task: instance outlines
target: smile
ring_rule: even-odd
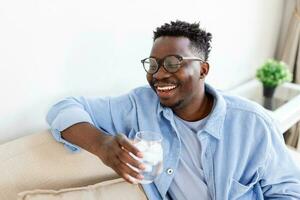
[[[178,85],[170,84],[156,84],[154,85],[156,92],[156,93],[160,99],[168,99],[173,98],[176,93],[176,88],[178,88]]]
[[[157,91],[164,92],[170,91],[176,88],[178,86],[173,85],[171,86],[158,86],[156,87]]]

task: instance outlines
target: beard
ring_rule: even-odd
[[[161,106],[163,107],[167,107],[172,109],[173,110],[180,109],[182,107],[183,101],[184,100],[180,100],[176,102],[172,105],[166,105],[161,102],[160,103]]]

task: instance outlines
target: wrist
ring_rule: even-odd
[[[107,151],[104,148],[108,142],[112,137],[112,136],[107,135],[104,133],[103,133],[97,129],[97,133],[94,137],[90,143],[88,150],[88,151],[101,158],[102,158],[103,152]]]

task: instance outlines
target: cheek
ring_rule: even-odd
[[[191,77],[189,77],[186,82],[186,84],[185,82],[186,88],[185,86],[186,90],[190,92],[193,91],[194,87],[195,89],[195,80]]]
[[[187,93],[191,93],[196,88],[200,85],[199,80],[197,73],[197,70],[186,70],[185,72],[180,75],[180,77],[179,77],[182,83],[183,87],[183,91]]]
[[[149,84],[151,83],[152,79],[152,75],[147,74],[146,77],[147,80]]]

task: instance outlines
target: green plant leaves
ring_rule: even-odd
[[[273,60],[275,59],[268,59],[258,70],[257,68],[256,76],[263,84],[264,86],[271,87],[275,87],[285,82],[290,82],[292,79],[292,75],[284,62]]]

